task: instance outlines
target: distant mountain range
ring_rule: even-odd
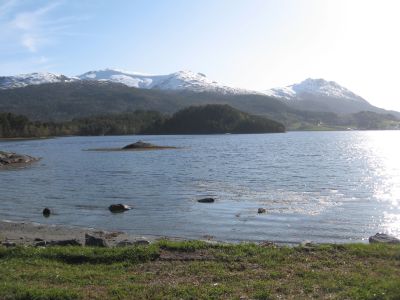
[[[0,77],[0,111],[7,111],[26,114],[33,119],[66,119],[108,112],[122,112],[127,110],[144,109],[150,109],[162,112],[172,113],[186,106],[204,104],[228,104],[238,109],[254,114],[264,115],[273,118],[278,121],[286,120],[285,124],[291,123],[306,124],[313,123],[319,120],[326,121],[327,114],[332,113],[342,116],[367,111],[380,114],[391,114],[396,117],[400,118],[400,112],[389,111],[373,106],[360,96],[332,81],[327,81],[323,79],[307,79],[300,83],[281,88],[275,88],[263,91],[254,91],[246,89],[231,87],[208,79],[204,74],[187,71],[181,71],[166,75],[150,75],[111,69],[90,71],[78,76],[72,77],[50,73],[35,73],[13,76]]]
[[[201,73],[196,73],[189,71],[179,71],[171,74],[163,75],[148,75],[114,69],[102,69],[104,70],[90,71],[75,77],[68,77],[64,75],[58,75],[51,73],[35,73],[11,76],[0,77],[0,89],[10,89],[23,87],[31,85],[60,82],[72,82],[82,80],[119,83],[130,87],[145,89],[172,90],[186,90],[196,92],[212,92],[226,94],[253,94],[258,92],[237,88],[230,87],[211,80]]]

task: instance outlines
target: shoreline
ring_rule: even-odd
[[[65,137],[63,136],[51,136],[47,137],[43,136],[45,137],[18,137],[6,138],[2,137],[0,138],[0,142],[5,141],[3,142],[11,141],[9,142],[18,141],[23,141],[38,140],[42,140],[53,139],[59,137]]]
[[[61,225],[54,225],[38,223],[27,221],[0,220],[0,243],[9,243],[17,245],[35,246],[37,242],[45,241],[49,243],[53,242],[69,240],[75,240],[84,246],[85,242],[85,235],[88,234],[93,236],[100,237],[105,240],[107,244],[111,247],[117,246],[121,242],[128,242],[133,244],[138,243],[151,243],[161,239],[161,237],[151,236],[134,235],[120,231],[108,231],[96,228],[88,228],[75,226]],[[167,238],[173,240],[181,240],[177,238]]]
[[[238,245],[244,243],[263,245],[273,245],[277,247],[314,246],[323,245],[369,244],[368,240],[348,242],[344,243],[320,242],[316,242],[305,239],[299,242],[285,242],[281,240],[268,240],[258,241],[247,240],[229,241],[219,240],[205,236],[201,238],[191,238],[175,236],[136,234],[132,234],[126,231],[112,230],[107,230],[99,228],[85,227],[72,225],[52,224],[46,224],[29,221],[0,219],[0,245],[8,245],[39,246],[38,242],[46,241],[45,245],[50,245],[58,242],[75,240],[81,245],[85,245],[85,237],[87,234],[93,236],[98,237],[104,240],[108,247],[112,247],[125,245],[148,244],[163,240],[182,242],[187,241],[195,241],[204,242],[212,244]]]
[[[2,243],[12,243],[16,245],[35,246],[38,241],[54,242],[66,240],[77,240],[81,245],[85,245],[85,234],[89,234],[95,236],[103,238],[106,242],[108,246],[113,247],[117,246],[122,242],[128,242],[132,244],[145,242],[152,243],[163,240],[182,242],[187,241],[198,241],[213,244],[217,244],[238,245],[242,243],[248,243],[262,245],[284,246],[295,247],[301,245],[317,245],[325,243],[317,243],[307,240],[300,242],[269,241],[271,240],[257,241],[247,240],[229,241],[219,240],[205,236],[202,238],[191,238],[175,236],[155,235],[147,235],[131,234],[125,231],[111,230],[107,230],[99,228],[84,227],[71,225],[53,224],[46,224],[29,221],[16,220],[10,220],[0,219],[0,247]],[[325,244],[336,244],[334,243],[327,243]]]

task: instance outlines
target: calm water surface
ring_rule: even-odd
[[[33,221],[41,223],[74,225],[112,230],[122,230],[141,235],[174,236],[189,238],[203,238],[206,234],[218,240],[231,241],[251,240],[255,241],[268,240],[292,243],[308,239],[317,242],[347,242],[362,241],[377,232],[386,232],[400,237],[400,131],[369,132],[293,132],[282,134],[247,135],[161,136],[140,136],[142,140],[161,145],[180,146],[184,149],[134,152],[104,152],[82,151],[91,148],[121,147],[140,138],[133,136],[91,137],[73,137],[31,141],[0,142],[0,149],[42,157],[40,162],[23,169],[0,171],[0,219]],[[106,208],[113,203],[125,203],[135,208],[122,214],[111,214]],[[215,204],[199,204],[196,199],[209,196],[217,198]],[[44,207],[51,207],[56,213],[46,220],[40,213]],[[258,207],[266,207],[267,214],[257,215]]]

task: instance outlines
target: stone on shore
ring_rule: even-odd
[[[50,241],[48,244],[52,246],[82,246],[82,245],[78,240],[74,239],[69,239],[67,240],[62,240]]]
[[[109,206],[109,210],[114,213],[118,213],[126,211],[131,209],[132,208],[127,205],[123,204],[113,204]]]
[[[215,202],[215,199],[213,198],[205,198],[197,200],[197,202],[202,203],[211,203]]]
[[[58,240],[48,241],[42,240],[38,241],[33,245],[36,247],[56,246],[82,246],[81,242],[80,242],[76,239],[69,239],[65,240]]]
[[[312,241],[308,240],[304,240],[306,241],[302,241],[300,244],[300,246],[305,247],[310,247],[314,245]]]
[[[115,245],[118,247],[139,246],[137,245],[149,245],[150,243],[149,241],[145,240],[138,240],[132,241],[128,240],[124,240],[119,242]]]
[[[103,238],[94,236],[89,234],[85,234],[85,246],[103,247],[108,247],[108,245],[105,239]]]
[[[393,236],[391,236],[387,234],[382,233],[378,233],[373,236],[369,237],[369,243],[381,243],[396,244],[400,244],[400,239],[397,238]]]
[[[3,241],[1,245],[8,248],[11,247],[16,247],[16,243],[8,241]]]

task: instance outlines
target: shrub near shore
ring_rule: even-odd
[[[34,248],[30,247],[0,248],[0,299],[222,299],[279,299],[325,298],[342,299],[397,299],[400,294],[400,245],[365,244],[325,245],[292,248],[249,244],[230,245],[220,244],[209,244],[196,241],[184,242],[160,241],[150,245],[118,248],[63,247]]]

